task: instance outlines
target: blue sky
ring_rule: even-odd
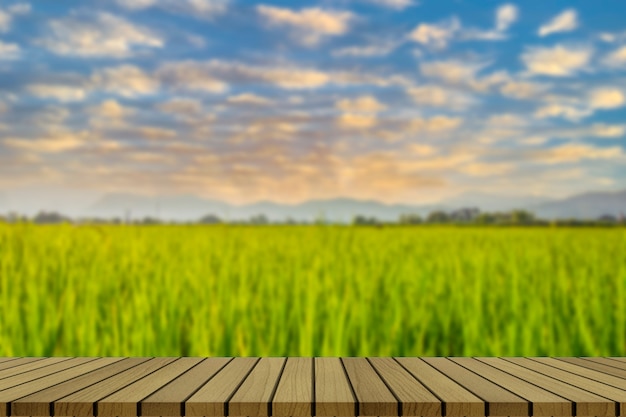
[[[6,195],[54,193],[70,200],[116,191],[151,195],[192,194],[238,203],[266,200],[293,203],[315,198],[350,197],[388,202],[431,203],[472,191],[503,195],[565,196],[588,190],[616,190],[626,188],[626,18],[626,2],[619,0],[578,1],[348,0],[289,1],[198,0],[3,1],[0,5],[0,192]]]

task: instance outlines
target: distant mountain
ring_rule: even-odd
[[[149,217],[156,217],[168,220],[196,220],[209,213],[224,217],[231,206],[227,203],[215,200],[204,199],[191,195],[185,195],[161,197],[144,196],[120,193],[106,194],[84,212],[84,216],[109,218],[116,217],[125,219],[127,215],[134,219]]]
[[[351,222],[355,215],[371,216],[384,221],[397,221],[400,215],[411,213],[425,217],[434,210],[442,210],[449,211],[465,207],[476,207],[483,211],[508,211],[514,209],[524,209],[532,211],[541,218],[582,218],[595,219],[605,214],[611,214],[617,216],[622,212],[626,213],[626,190],[617,193],[603,192],[594,192],[582,194],[559,200],[551,200],[534,196],[500,196],[483,193],[467,193],[444,201],[440,204],[430,205],[387,204],[372,200],[360,200],[348,198],[340,198],[308,201],[293,205],[264,201],[242,205],[233,205],[219,200],[205,199],[191,195],[185,195],[162,197],[151,197],[126,194],[107,194],[85,211],[84,216],[113,217],[125,218],[127,213],[134,219],[148,217],[157,217],[164,220],[186,221],[197,220],[206,215],[212,214],[229,221],[240,220],[248,220],[253,216],[263,214],[271,221],[282,221],[290,218],[299,221],[313,221],[324,217],[327,221],[344,223]]]
[[[478,192],[467,192],[446,200],[442,204],[452,209],[456,209],[464,207],[476,207],[483,211],[490,211],[488,212],[501,211],[503,212],[515,209],[524,209],[552,201],[544,197],[531,196],[507,196]]]
[[[133,220],[147,216],[179,221],[196,220],[207,214],[214,214],[225,220],[247,220],[256,215],[263,214],[272,222],[289,218],[300,221],[313,221],[322,217],[331,222],[350,222],[357,214],[388,221],[396,221],[401,214],[416,213],[424,216],[441,206],[430,206],[390,205],[371,200],[359,200],[344,198],[321,200],[313,200],[293,205],[265,201],[239,206],[216,200],[203,199],[195,196],[187,195],[163,197],[151,197],[117,193],[107,194],[90,207],[83,215],[93,217],[114,217],[125,218],[128,213]]]
[[[546,219],[557,218],[565,218],[596,219],[602,215],[609,214],[617,217],[622,213],[626,216],[626,190],[615,192],[590,192],[577,195],[547,203],[540,204],[530,208],[535,214]]]

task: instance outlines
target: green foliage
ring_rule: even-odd
[[[626,230],[619,228],[462,228],[453,226],[366,228],[343,226],[97,226],[0,224],[0,356],[331,356],[398,355],[624,356],[626,352]]]

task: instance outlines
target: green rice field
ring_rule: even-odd
[[[429,356],[535,356],[626,355],[626,228],[492,228],[443,226],[399,227],[304,226],[37,226],[29,224],[0,224],[0,356]]]

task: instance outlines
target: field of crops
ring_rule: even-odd
[[[601,355],[626,356],[626,229],[408,227],[272,226],[45,226],[0,224],[0,356],[119,356],[253,356],[570,355]]]

